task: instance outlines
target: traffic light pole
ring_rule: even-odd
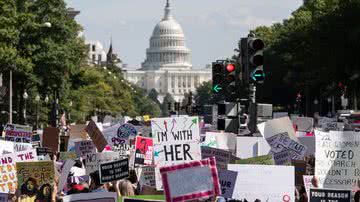
[[[257,126],[257,111],[256,94],[256,84],[250,84],[250,95],[249,99],[250,103],[249,108],[249,129],[251,133],[252,134],[256,132]]]

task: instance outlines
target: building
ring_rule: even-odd
[[[73,8],[67,8],[67,14],[70,18],[75,19],[76,16],[80,14],[80,11],[76,10]]]
[[[199,70],[193,70],[191,62],[191,50],[186,47],[184,33],[180,25],[179,25],[171,14],[171,8],[169,0],[167,0],[164,17],[162,19],[154,28],[150,41],[150,46],[146,51],[146,59],[142,64],[140,69],[134,70],[127,70],[124,75],[127,80],[150,92],[152,89],[156,89],[159,94],[159,100],[162,101],[166,94],[166,93],[170,93],[176,101],[182,101],[185,93],[195,92],[197,87],[202,83],[211,79],[211,69],[207,68]]]
[[[94,64],[101,65],[105,63],[106,63],[107,55],[104,49],[102,44],[98,41],[87,41],[85,42],[88,46],[88,51],[89,49],[88,56],[88,63],[90,64]]]

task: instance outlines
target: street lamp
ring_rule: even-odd
[[[36,104],[36,127],[34,128],[38,129],[38,125],[39,117],[38,112],[39,108],[40,96],[37,94],[35,98]]]
[[[68,118],[70,123],[71,119],[71,114],[70,116],[71,107],[73,106],[73,102],[71,100],[69,103],[69,107]]]
[[[23,96],[24,100],[24,108],[23,112],[24,122],[26,125],[26,107],[27,103],[28,95],[25,89]]]
[[[46,104],[49,102],[49,98],[48,95],[46,95],[45,100],[44,100]]]

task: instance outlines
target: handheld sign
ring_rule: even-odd
[[[59,140],[59,136],[60,130],[57,128],[52,127],[48,127],[44,129],[42,145],[43,147],[47,147],[49,148],[55,153],[59,151],[59,147],[60,143]]]
[[[309,202],[351,202],[351,190],[341,190],[321,189],[317,189],[311,188],[310,191],[310,197]]]
[[[162,185],[161,176],[159,170],[160,167],[183,163],[195,160],[201,160],[200,137],[199,121],[198,117],[175,117],[173,118],[160,118],[152,119],[151,125],[152,129],[152,133],[154,136],[154,162],[156,167],[155,171],[156,175],[156,188],[161,191]]]
[[[207,197],[216,196],[220,195],[220,190],[218,174],[216,166],[216,161],[213,156],[212,158],[180,164],[173,166],[164,167],[160,168],[160,172],[162,176],[164,190],[167,202],[186,201],[199,199]]]
[[[106,139],[105,138],[99,129],[96,124],[93,120],[91,120],[85,129],[86,131],[89,135],[96,146],[99,152],[102,152],[105,147],[106,147],[107,143]]]
[[[103,163],[99,166],[100,180],[102,184],[118,180],[125,178],[129,176],[129,160],[128,158],[120,160],[104,163]]]
[[[135,165],[152,165],[153,153],[153,139],[151,138],[147,138],[139,136],[136,137],[135,146]]]
[[[96,148],[94,144],[91,140],[84,140],[82,141],[78,141],[74,143],[75,145],[75,150],[77,157],[81,157],[86,156],[86,154],[96,153]]]
[[[117,193],[113,192],[98,192],[94,193],[88,193],[76,194],[68,195],[63,197],[63,202],[118,202],[118,200]]]
[[[32,132],[32,128],[31,126],[27,126],[15,124],[7,124],[4,129],[5,133],[5,140],[7,141],[20,142],[29,143],[31,142]]]
[[[219,170],[218,172],[219,176],[219,180],[221,188],[221,196],[225,198],[232,198],[233,193],[236,181],[237,176],[237,172],[226,170]]]

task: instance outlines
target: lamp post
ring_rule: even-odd
[[[24,124],[26,124],[26,107],[27,103],[28,95],[26,91],[26,89],[23,94],[24,102],[24,108],[23,112]]]
[[[39,115],[38,110],[39,112],[39,108],[40,96],[38,95],[37,94],[35,98],[36,104],[36,129],[38,129]]]
[[[73,106],[73,102],[71,100],[69,103],[69,108],[68,117],[70,124],[71,122],[71,114],[70,114],[72,106]]]

